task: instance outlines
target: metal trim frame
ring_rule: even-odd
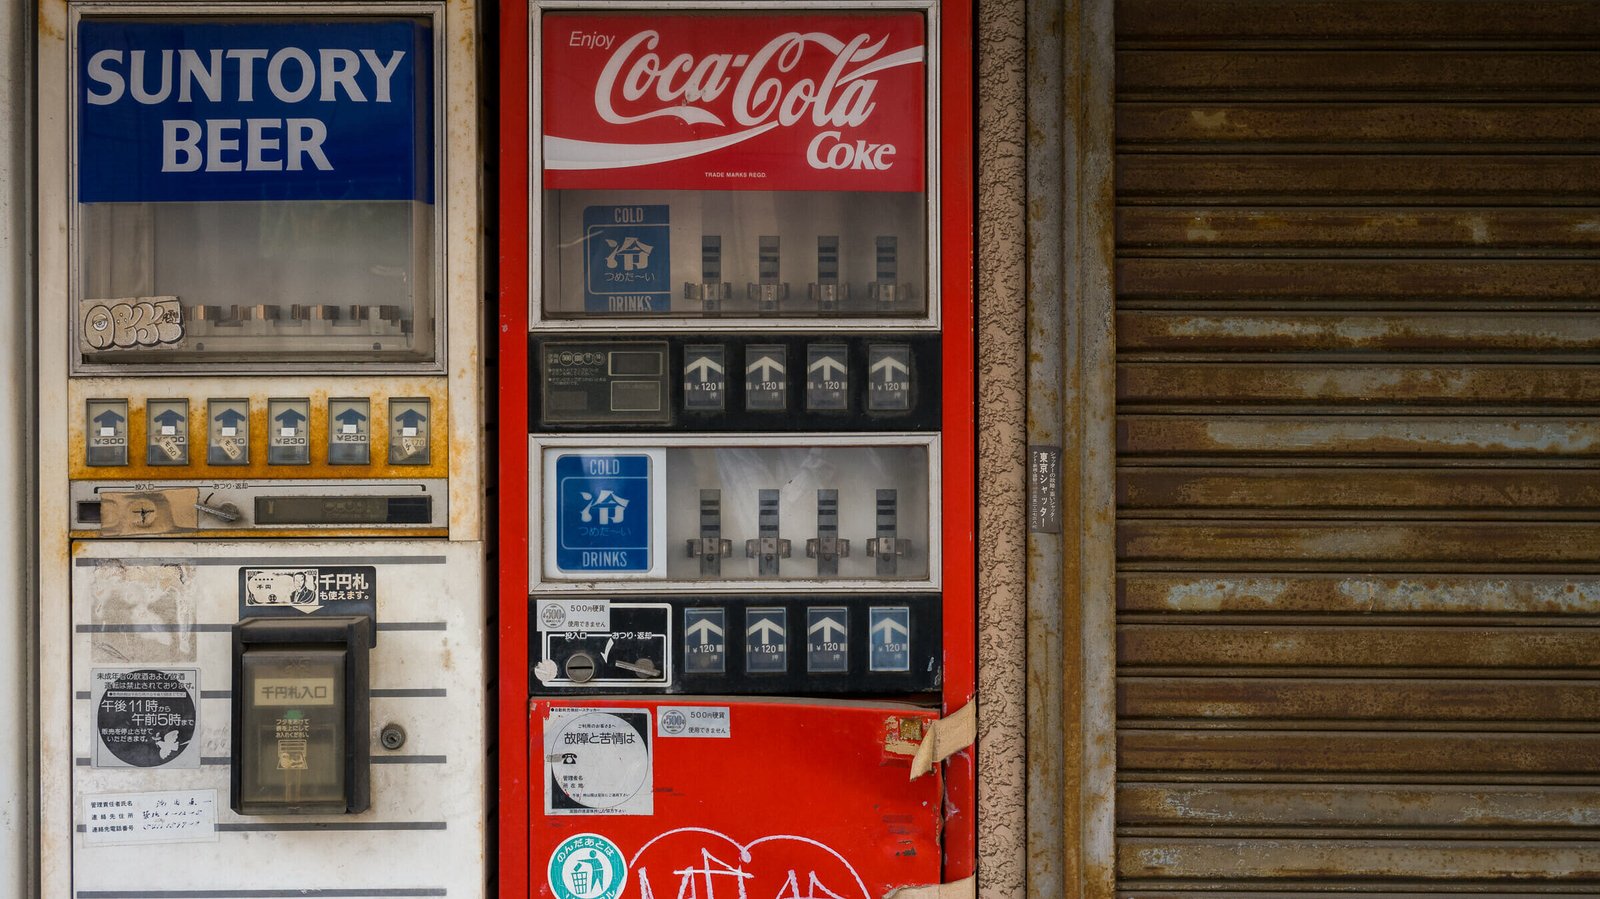
[[[258,17],[282,20],[297,16],[327,19],[359,15],[428,16],[433,25],[433,130],[435,197],[433,205],[432,263],[433,361],[418,363],[371,362],[365,363],[290,362],[273,365],[262,363],[231,364],[220,360],[146,365],[83,362],[78,347],[78,318],[74,312],[67,331],[70,376],[214,374],[242,375],[290,372],[323,373],[442,373],[448,370],[449,322],[448,271],[449,221],[448,172],[446,166],[448,135],[444,113],[448,108],[448,20],[445,3],[409,3],[391,6],[369,2],[288,3],[268,4],[255,0],[204,3],[187,0],[119,3],[114,0],[69,1],[66,37],[67,130],[66,185],[69,222],[66,242],[70,269],[67,298],[70,305],[79,301],[81,288],[81,204],[77,200],[78,169],[76,32],[78,23],[86,16],[217,17]]]
[[[937,0],[837,0],[831,3],[772,0],[669,0],[647,5],[634,0],[532,0],[526,37],[529,58],[538,58],[532,49],[540,45],[542,12],[582,10],[658,12],[739,11],[872,10],[922,12],[926,17],[925,46],[927,59],[925,172],[926,184],[925,222],[927,315],[911,318],[848,318],[850,329],[865,332],[937,331],[940,327],[943,292],[940,281],[942,241],[939,237],[943,189],[940,110],[941,56],[940,10]],[[668,316],[624,319],[563,318],[546,320],[538,294],[543,284],[542,205],[542,97],[530,87],[537,72],[530,66],[528,93],[529,190],[527,199],[528,261],[527,313],[530,331],[589,331],[605,333],[698,331],[713,327],[720,332],[769,331],[778,323],[792,333],[825,333],[837,330],[838,319],[824,320],[775,316],[765,318],[729,316],[714,318]]]
[[[939,591],[943,578],[943,522],[940,486],[942,468],[941,437],[930,434],[755,434],[741,435],[609,435],[535,436],[529,439],[528,501],[529,533],[528,548],[529,592],[536,595],[659,593],[679,591],[702,594],[738,594],[791,592],[804,590],[821,593],[845,592],[863,594],[925,593]],[[544,450],[567,448],[692,448],[749,447],[923,447],[927,448],[929,575],[926,579],[886,581],[842,578],[825,580],[811,578],[730,579],[713,581],[650,578],[648,574],[605,580],[561,581],[543,579],[545,498],[541,489]]]
[[[1113,328],[1113,20],[1114,0],[1062,0],[1058,3],[1028,5],[1027,142],[1028,332],[1028,441],[1061,447],[1061,532],[1028,534],[1028,626],[1027,817],[1028,897],[1109,899],[1115,891],[1114,801],[1115,781],[1115,350]]]

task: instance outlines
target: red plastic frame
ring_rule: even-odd
[[[974,226],[972,5],[940,1],[940,221],[943,342],[943,618],[945,630],[944,713],[949,713],[971,702],[976,691],[975,501]],[[530,7],[523,1],[501,5],[500,64],[499,425],[498,498],[506,510],[526,509],[528,490],[528,359],[530,164]],[[508,513],[499,519],[498,826],[498,884],[502,899],[527,899],[531,894],[528,711],[528,602],[529,516]],[[975,749],[953,755],[946,766],[945,880],[950,881],[973,875],[976,865]]]

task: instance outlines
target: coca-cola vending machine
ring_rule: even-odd
[[[931,2],[678,4],[508,3],[503,8],[501,95],[499,878],[502,896],[577,899],[724,897],[876,899],[895,889],[958,882],[973,874],[975,799],[970,741],[975,673],[970,7]]]

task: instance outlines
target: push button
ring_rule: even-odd
[[[152,399],[147,401],[146,412],[147,442],[147,464],[154,466],[172,466],[187,465],[189,461],[188,423],[189,405],[187,399],[174,399],[160,400]]]
[[[786,366],[786,348],[782,345],[767,345],[753,344],[746,348],[746,372],[745,377],[746,409],[758,411],[783,411],[786,407],[787,377]]]
[[[903,344],[873,344],[868,347],[868,411],[905,411],[911,408],[911,382],[910,347]]]
[[[269,399],[268,410],[268,463],[272,465],[309,465],[309,399]]]
[[[806,609],[807,623],[807,671],[814,673],[843,673],[848,671],[849,621],[848,609],[844,607],[810,607]]]
[[[684,654],[686,671],[691,674],[724,673],[726,663],[726,611],[722,608],[686,608],[684,612]]]
[[[720,345],[690,345],[685,347],[683,402],[685,410],[719,412],[724,408],[726,377],[724,357],[724,348]]]
[[[128,402],[124,399],[90,399],[86,405],[86,464],[90,466],[124,466],[128,464],[127,429]]]
[[[244,398],[208,399],[207,413],[208,425],[208,441],[207,460],[210,465],[219,466],[249,465],[249,432],[248,399]]]
[[[427,465],[430,461],[430,401],[426,398],[397,398],[389,400],[389,463],[395,465]]]
[[[787,671],[788,661],[787,610],[780,607],[751,608],[746,612],[745,669],[748,673],[783,673]]]
[[[331,465],[365,465],[370,463],[370,400],[365,397],[353,398],[330,398],[328,410],[328,460]]]
[[[807,347],[806,406],[809,411],[848,409],[848,397],[849,387],[847,346],[840,344],[814,344]]]
[[[869,642],[869,671],[904,672],[910,670],[910,608],[906,606],[883,607],[875,606],[869,608],[868,638]]]

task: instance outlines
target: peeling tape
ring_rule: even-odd
[[[898,887],[885,894],[883,899],[973,899],[976,895],[976,875],[958,881],[938,884]]]
[[[126,536],[153,536],[192,531],[198,528],[196,504],[199,498],[197,488],[172,488],[145,492],[106,492],[101,495],[101,524],[99,534],[103,537]]]
[[[934,765],[945,760],[955,753],[972,745],[976,740],[977,703],[975,699],[951,715],[937,721],[931,722],[912,762],[910,779],[914,780],[931,771]]]

